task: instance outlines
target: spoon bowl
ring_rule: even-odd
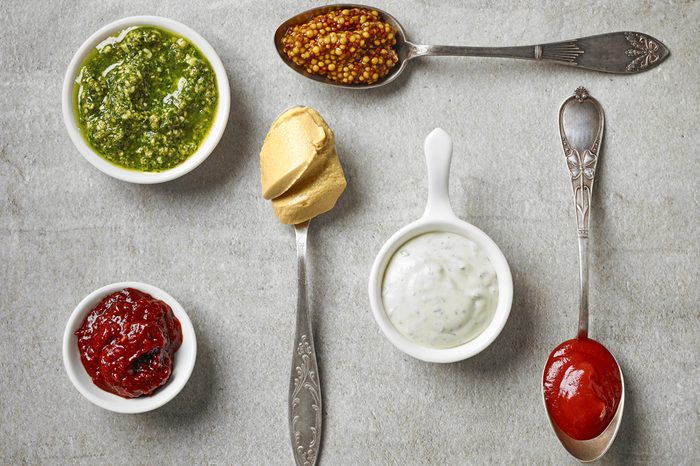
[[[355,4],[335,4],[310,9],[294,16],[283,22],[276,30],[274,36],[275,47],[281,59],[294,71],[312,80],[332,86],[355,89],[366,89],[384,86],[395,80],[403,71],[406,66],[407,61],[415,55],[415,45],[407,42],[404,30],[398,20],[388,13],[380,9],[370,6]],[[345,84],[326,79],[323,75],[309,73],[304,69],[293,62],[284,51],[283,39],[287,31],[293,26],[305,23],[317,16],[341,9],[351,9],[360,8],[378,11],[383,20],[395,30],[396,45],[394,46],[399,60],[386,76],[372,84],[355,83]]]
[[[507,58],[542,61],[608,73],[623,74],[632,74],[646,71],[655,67],[667,58],[670,53],[669,49],[657,39],[646,34],[629,31],[621,31],[552,43],[522,46],[500,47],[449,46],[441,45],[419,45],[409,41],[403,28],[397,19],[387,12],[375,7],[357,4],[333,4],[307,10],[284,21],[276,30],[274,36],[274,45],[282,61],[296,72],[314,81],[332,86],[354,89],[369,89],[381,87],[396,80],[411,59],[422,56],[450,56]],[[398,60],[386,76],[371,84],[361,83],[342,83],[331,80],[322,75],[309,73],[290,59],[284,51],[283,38],[290,28],[308,22],[316,16],[339,10],[357,8],[377,11],[381,18],[395,30],[396,43],[394,47]]]
[[[623,375],[617,360],[615,360],[618,369],[622,387],[621,398],[615,414],[606,428],[597,436],[588,440],[577,440],[571,437],[561,430],[552,419],[547,408],[544,391],[542,393],[542,401],[551,426],[555,434],[564,448],[573,456],[582,463],[588,463],[593,462],[602,457],[608,450],[611,446],[615,438],[620,427],[624,408],[625,395],[624,380]],[[543,368],[542,380],[544,380],[545,373]]]

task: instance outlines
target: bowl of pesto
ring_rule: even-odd
[[[227,124],[230,107],[230,94],[228,80],[221,60],[208,42],[192,29],[174,20],[152,16],[135,16],[116,21],[105,26],[92,35],[77,51],[68,68],[63,85],[62,103],[64,120],[72,141],[83,156],[94,166],[108,175],[128,182],[147,184],[165,182],[186,174],[204,161],[218,144]]]

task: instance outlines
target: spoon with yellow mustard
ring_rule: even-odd
[[[395,80],[404,70],[409,61],[419,57],[436,56],[489,57],[541,61],[609,73],[632,74],[647,71],[659,65],[670,53],[667,47],[657,39],[646,34],[630,31],[621,31],[544,44],[502,47],[419,45],[408,40],[401,24],[390,14],[377,8],[354,4],[337,4],[319,7],[300,13],[285,21],[277,28],[274,38],[276,49],[283,61],[295,71],[315,81],[334,86],[364,89],[382,86]]]
[[[306,244],[308,228],[311,219],[333,208],[346,186],[346,181],[336,151],[334,134],[318,112],[308,107],[293,107],[284,112],[274,122],[263,144],[260,154],[261,181],[263,197],[271,200],[275,212],[282,224],[294,224],[297,250],[298,285],[296,331],[293,353],[288,405],[289,429],[295,462],[299,465],[315,465],[318,459],[322,430],[322,401],[316,354],[308,308],[308,295],[306,283]]]

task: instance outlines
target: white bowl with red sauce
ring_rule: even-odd
[[[190,377],[195,364],[197,345],[195,332],[189,317],[183,308],[171,295],[152,285],[136,282],[120,282],[108,285],[96,290],[83,299],[73,311],[66,326],[63,339],[63,355],[64,365],[69,378],[78,391],[91,402],[100,407],[114,412],[131,414],[147,412],[159,408],[171,400],[183,389]],[[165,302],[170,308],[180,324],[182,335],[182,343],[173,355],[172,372],[167,381],[151,395],[142,396],[135,398],[126,398],[109,392],[96,385],[82,363],[76,332],[81,326],[88,315],[106,296],[128,288],[132,288],[147,294],[158,300]]]

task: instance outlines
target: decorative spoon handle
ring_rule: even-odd
[[[605,34],[585,37],[566,41],[539,45],[508,47],[474,47],[419,45],[409,44],[410,50],[409,58],[420,56],[460,56],[493,57],[539,60],[604,72],[613,73],[629,74],[647,71],[662,62],[670,53],[667,47],[658,40],[646,34],[635,32],[615,32]]]
[[[322,430],[322,405],[317,363],[311,325],[308,313],[308,299],[306,281],[306,241],[309,221],[295,225],[298,271],[298,286],[296,332],[294,344],[290,382],[288,406],[289,427],[294,457],[297,466],[314,466],[317,462]]]
[[[565,100],[560,109],[559,116],[559,127],[562,146],[570,175],[574,196],[579,248],[580,284],[580,302],[578,332],[578,337],[588,337],[588,236],[590,225],[590,210],[592,189],[598,161],[604,128],[604,113],[598,101],[590,96],[585,88],[579,86],[574,95]]]

